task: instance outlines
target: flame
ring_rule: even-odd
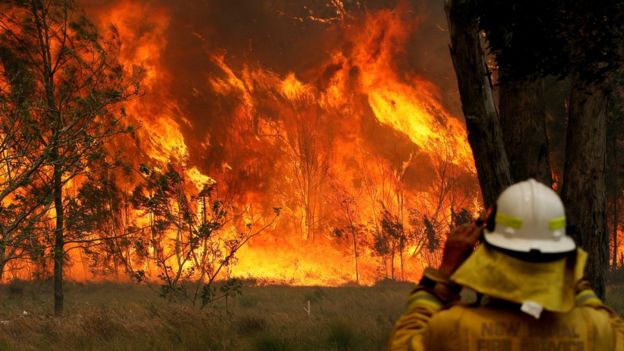
[[[181,52],[170,53],[172,31],[187,29],[174,27],[175,11],[163,2],[118,0],[105,5],[93,5],[86,9],[101,29],[113,23],[123,42],[120,59],[129,73],[140,65],[145,72],[142,96],[128,103],[125,110],[138,127],[135,139],[126,138],[114,145],[138,166],[145,163],[164,170],[170,163],[183,170],[189,191],[199,192],[206,185],[218,185],[221,192],[243,216],[239,223],[243,228],[272,215],[272,208],[281,208],[280,220],[239,250],[237,263],[231,269],[231,275],[296,284],[337,285],[354,280],[354,261],[357,257],[360,282],[369,284],[403,267],[405,278],[416,278],[427,261],[436,260],[435,252],[427,254],[422,241],[413,242],[403,251],[390,258],[376,255],[371,241],[382,231],[381,215],[385,210],[407,229],[422,236],[422,225],[411,224],[411,219],[431,218],[437,220],[439,240],[443,241],[453,211],[463,208],[475,213],[478,207],[474,165],[461,120],[449,112],[441,102],[440,88],[398,63],[419,23],[410,19],[410,8],[403,1],[395,8],[351,14],[343,1],[331,0],[336,16],[321,18],[316,15],[293,17],[293,24],[306,22],[326,28],[323,35],[339,34],[340,42],[325,48],[324,39],[308,43],[327,51],[324,59],[303,69],[270,67],[254,56],[253,50],[245,55],[230,54],[236,49],[220,46],[211,35],[193,33],[202,54]],[[175,65],[185,65],[185,58],[210,68],[196,72],[204,86],[186,85],[174,74],[172,60],[181,60]],[[74,263],[68,273],[73,279],[94,280],[83,257],[77,249],[70,259]],[[361,228],[356,256],[349,230],[339,239],[333,234],[336,228],[344,228],[349,222]],[[130,220],[137,227],[149,226],[149,219],[137,213],[129,213]],[[209,99],[214,110],[197,112],[189,101],[200,104]],[[165,250],[174,250],[170,243],[177,233],[170,232],[162,239]],[[150,273],[154,280],[157,275],[147,262],[135,263]],[[140,179],[126,180],[124,190],[129,191]],[[227,227],[225,235],[235,235],[241,228]]]

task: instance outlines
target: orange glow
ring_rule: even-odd
[[[221,47],[208,35],[194,34],[202,53],[192,57],[197,66],[210,68],[196,73],[201,85],[184,84],[171,68],[184,64],[185,51],[167,55],[172,31],[188,29],[173,27],[174,11],[155,2],[118,0],[109,5],[87,9],[101,29],[112,23],[119,31],[123,45],[120,59],[129,73],[139,65],[145,70],[144,94],[125,106],[131,123],[137,125],[136,138],[123,137],[112,146],[132,162],[135,170],[144,165],[164,171],[170,163],[185,177],[184,190],[197,195],[206,185],[215,186],[216,196],[228,201],[239,218],[227,224],[222,234],[227,239],[248,228],[256,228],[270,222],[276,207],[282,212],[278,220],[240,250],[236,262],[226,274],[269,281],[303,285],[340,285],[354,280],[353,234],[357,237],[359,283],[370,284],[385,277],[399,278],[416,279],[423,267],[439,258],[439,248],[449,227],[451,214],[464,208],[473,213],[478,212],[478,193],[474,165],[462,121],[443,105],[439,87],[412,71],[397,65],[419,24],[407,20],[410,9],[403,1],[394,9],[378,9],[350,16],[343,2],[331,0],[338,14],[335,18],[296,18],[327,28],[326,36],[339,33],[345,42],[323,48],[324,39],[309,43],[327,51],[324,60],[303,69],[277,69],[264,64],[251,50],[245,55],[233,55],[229,47]],[[384,210],[416,238],[395,255],[383,257],[374,252],[374,237],[382,232]],[[79,280],[102,279],[92,275],[80,250],[72,250],[69,277]],[[429,251],[422,218],[435,220],[439,243]],[[127,227],[148,228],[153,218],[131,208]],[[171,229],[160,239],[164,251],[175,252],[173,241],[180,233]],[[149,279],[158,280],[154,267],[130,254],[136,269],[146,270]],[[142,178],[133,173],[119,188],[129,194]],[[213,108],[197,111],[192,103]],[[126,279],[123,273],[104,278]],[[142,234],[148,237],[154,234],[145,229]],[[167,262],[176,268],[173,257]],[[201,203],[192,204],[201,210]]]

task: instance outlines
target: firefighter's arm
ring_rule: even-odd
[[[396,324],[390,342],[390,351],[401,351],[405,350],[416,351],[426,350],[426,332],[430,318],[441,309],[444,304],[452,302],[458,298],[459,288],[448,279],[472,252],[481,232],[481,228],[473,223],[456,228],[449,236],[445,244],[442,261],[438,270],[426,269],[418,287],[411,293],[408,303],[407,309]]]
[[[459,287],[453,284],[444,273],[428,268],[425,272],[419,286],[411,293],[408,301],[406,310],[395,325],[390,342],[389,351],[423,351],[427,350],[425,340],[427,328],[430,318],[442,308],[445,304],[450,303],[458,299]]]
[[[608,317],[608,322],[604,320],[604,325],[598,327],[603,331],[611,330],[615,346],[614,351],[624,351],[624,321],[610,308],[603,303],[593,290],[588,282],[583,280],[576,285],[576,305],[579,306],[591,308],[605,312]],[[595,324],[601,324],[600,321],[596,321]],[[607,325],[609,322],[611,328]]]

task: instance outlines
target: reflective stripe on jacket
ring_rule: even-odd
[[[443,308],[442,304],[436,296],[419,287],[410,295],[407,310],[396,323],[389,346],[389,351],[573,351],[624,351],[624,322],[613,312],[601,302],[591,290],[583,290],[576,295],[576,307],[567,313],[553,313],[544,311],[540,319],[536,319],[520,311],[517,307],[488,305],[480,306],[455,305],[449,308]]]

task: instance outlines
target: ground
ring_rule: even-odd
[[[217,301],[216,306],[201,310],[186,303],[172,303],[160,297],[157,289],[139,285],[103,283],[95,284],[66,284],[66,315],[60,319],[52,317],[52,290],[50,282],[30,283],[20,282],[0,287],[0,350],[252,350],[262,351],[285,350],[383,350],[394,321],[402,311],[411,285],[396,283],[379,284],[375,287],[338,287],[244,286],[241,295],[230,301],[226,312],[224,300]],[[310,315],[305,311],[310,300]]]
[[[172,303],[160,297],[157,288],[131,284],[95,283],[87,284],[69,283],[66,288],[66,315],[62,318],[51,317],[51,282],[17,282],[0,287],[0,350],[201,350],[264,351],[383,350],[393,323],[402,311],[412,285],[403,283],[386,283],[371,287],[337,287],[244,286],[240,297],[228,301],[226,311],[224,299],[203,310],[184,303]],[[609,296],[623,296],[624,285],[610,285]],[[624,300],[609,297],[610,302],[620,313],[624,312]],[[310,300],[310,315],[306,310]]]

